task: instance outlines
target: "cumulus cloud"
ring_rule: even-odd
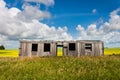
[[[79,39],[82,40],[80,39],[85,39],[85,38],[87,35],[86,30],[84,29],[85,28],[80,25],[78,25],[76,29],[80,32],[80,36],[79,34],[80,37],[77,38]],[[84,36],[84,37],[83,38],[83,36]]]
[[[23,10],[18,9],[18,8],[13,7],[11,8],[7,8],[6,6],[6,2],[5,4],[4,0],[0,0],[0,44],[4,43],[7,47],[9,47],[11,43],[11,46],[16,45],[18,46],[19,40],[20,39],[26,39],[24,38],[31,39],[37,39],[58,40],[68,40],[72,39],[72,37],[67,31],[67,27],[61,27],[57,28],[53,26],[51,26],[51,27],[46,24],[40,22],[40,20],[42,20],[46,18],[49,18],[50,17],[50,13],[47,11],[43,11],[38,8],[38,7],[30,5],[29,3],[29,5],[25,5],[23,6]],[[47,2],[48,1],[49,4],[50,3],[49,1],[54,1],[52,0],[45,0],[45,1],[43,0],[37,0],[43,2],[46,4],[47,4]],[[44,2],[46,1],[46,2],[46,3]],[[13,43],[15,44],[12,44]]]
[[[0,44],[4,44],[6,46],[11,48],[11,47],[15,48],[19,46],[19,39],[35,39],[52,40],[71,40],[72,38],[72,37],[67,31],[67,26],[61,27],[56,28],[55,26],[51,26],[51,27],[46,24],[39,22],[42,20],[48,18],[50,18],[51,15],[50,15],[49,11],[47,11],[39,10],[41,9],[37,6],[33,6],[28,3],[30,2],[34,2],[48,6],[54,5],[54,0],[23,0],[29,4],[24,4],[23,6],[23,10],[21,10],[15,7],[9,8],[6,7],[6,4],[4,0],[0,0]],[[99,26],[98,27],[96,22],[96,24],[91,24],[87,26],[87,28],[82,27],[84,26],[79,25],[76,27],[77,31],[79,31],[79,35],[77,39],[84,40],[101,40],[105,42],[105,45],[109,46],[113,46],[112,44],[114,44],[114,46],[118,46],[120,45],[120,16],[118,13],[120,12],[120,8],[118,8],[110,13],[110,20],[109,18],[108,22],[101,22],[103,23]],[[93,12],[96,12],[96,10],[93,10]]]
[[[30,21],[34,19],[41,20],[42,20],[46,18],[50,18],[50,13],[47,11],[43,11],[38,8],[40,7],[29,5],[24,5],[23,9],[25,9],[19,13],[18,14],[17,16],[19,16],[17,17],[25,21]]]
[[[47,6],[54,5],[54,0],[23,0],[26,2],[30,2],[41,3],[47,5]]]
[[[1,34],[0,35],[0,41],[2,41],[7,40],[7,36],[5,36]]]
[[[100,40],[104,41],[106,46],[110,46],[115,47],[113,46],[117,47],[119,43],[120,46],[120,36],[119,38],[120,34],[120,15],[118,13],[120,12],[120,8],[119,8],[115,10],[110,13],[110,18],[108,22],[105,22],[101,25],[100,25],[99,29],[97,25],[98,24],[92,24],[88,25],[87,29],[86,29],[80,25],[78,25],[76,29],[78,30],[80,35],[79,35],[78,39],[84,39],[82,40],[86,39],[89,40],[87,39],[94,40]],[[113,42],[114,45],[112,45]]]

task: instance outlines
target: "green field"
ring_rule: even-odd
[[[13,49],[15,50],[0,50],[0,80],[120,80],[120,56],[118,55],[116,56],[111,54],[120,54],[120,48],[105,48],[105,55],[113,55],[111,56],[91,57],[83,56],[85,57],[43,57],[25,58],[18,58],[18,52],[20,51]]]
[[[27,58],[0,58],[0,80],[120,80],[120,56],[106,56],[102,57],[78,57],[80,58],[72,57],[49,57]]]

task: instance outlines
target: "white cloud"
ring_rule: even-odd
[[[120,36],[119,38],[120,34],[120,15],[118,13],[120,12],[120,8],[117,9],[110,13],[110,17],[109,21],[104,23],[103,23],[98,29],[96,24],[92,24],[88,25],[87,29],[85,29],[85,28],[80,26],[80,25],[77,26],[77,30],[78,30],[80,35],[79,35],[78,39],[85,39],[89,40],[87,39],[96,40],[100,40],[104,41],[106,46],[114,47],[118,47],[118,43],[120,46]],[[117,45],[114,45],[115,44]]]
[[[120,8],[117,9],[112,12],[111,11],[109,22],[106,22],[102,25],[101,26],[100,30],[106,33],[114,31],[119,31],[120,29],[120,15],[118,13],[120,12]]]
[[[7,36],[1,35],[0,33],[0,41],[2,41],[7,40]]]
[[[120,15],[118,15],[118,12],[120,12],[120,8],[117,9],[112,12],[111,12],[110,16],[111,18],[109,21],[110,25],[110,29],[113,30],[120,30]]]
[[[14,8],[10,8],[8,12],[10,15],[10,17],[14,17],[20,12],[22,12],[18,9],[13,7]]]
[[[45,18],[50,18],[50,13],[49,12],[40,10],[39,7],[30,5],[24,5],[23,9],[25,9],[23,11],[18,14],[18,18],[19,18],[26,21],[30,21],[34,19],[41,20],[43,20]]]
[[[85,28],[80,25],[78,25],[76,29],[80,32],[80,37],[77,39],[81,39],[79,40],[86,38],[87,34],[85,29],[83,29]],[[84,37],[83,38],[83,36],[84,36]]]
[[[0,8],[5,8],[3,7],[7,4],[2,0],[0,0]]]
[[[0,0],[0,44],[3,44],[7,47],[12,47],[14,48],[19,46],[19,41],[17,40],[26,38],[29,39],[36,39],[53,40],[71,40],[72,38],[72,37],[67,31],[67,27],[61,27],[55,28],[57,27],[51,26],[51,27],[46,24],[40,22],[40,20],[42,20],[50,17],[50,13],[47,11],[40,10],[38,6],[33,6],[29,4],[24,4],[23,9],[24,10],[19,10],[19,9],[14,7],[10,8],[7,8],[5,3],[4,0]],[[97,23],[95,24],[91,24],[86,28],[85,28],[79,24],[76,29],[79,31],[79,35],[78,39],[83,40],[83,39],[92,40],[100,40],[104,41],[106,46],[118,46],[118,43],[120,46],[120,15],[117,13],[120,12],[120,8],[117,9],[110,13],[110,18],[108,22],[102,22],[102,24],[98,29]],[[27,2],[35,2],[40,1],[37,3],[48,5],[46,6],[52,5],[54,4],[54,0],[24,0]],[[114,44],[116,45],[111,45]],[[93,12],[95,12],[94,10]]]
[[[39,3],[42,4],[40,3],[47,5],[47,6],[54,5],[54,0],[23,0],[27,2],[32,2]]]
[[[92,12],[93,13],[95,14],[97,11],[96,9],[93,9]]]
[[[90,26],[89,24],[87,31],[87,35],[93,35],[91,36],[96,35],[97,34],[98,30],[97,32],[96,24],[91,24]],[[95,33],[96,33],[96,34],[95,34]]]
[[[2,42],[5,46],[9,47],[11,46],[15,47],[14,45],[18,46],[19,40],[20,39],[25,39],[23,38],[32,39],[39,39],[56,40],[68,40],[72,39],[71,35],[67,33],[67,27],[63,27],[55,28],[54,26],[50,27],[46,24],[41,23],[40,20],[45,19],[43,18],[48,18],[50,17],[50,13],[46,11],[41,11],[43,10],[38,9],[38,7],[30,5],[24,5],[23,10],[24,11],[22,11],[17,8],[13,7],[8,9],[5,4],[7,4],[2,0],[0,0],[0,44],[2,44]]]

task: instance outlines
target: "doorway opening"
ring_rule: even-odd
[[[63,56],[63,45],[57,45],[57,56]]]

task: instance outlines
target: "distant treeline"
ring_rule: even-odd
[[[5,50],[5,49],[4,45],[1,45],[0,48],[0,50]]]

